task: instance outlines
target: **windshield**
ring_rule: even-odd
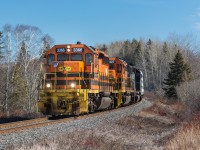
[[[82,54],[71,54],[71,60],[74,61],[79,61],[83,60],[83,58]]]
[[[58,54],[57,57],[57,61],[68,61],[69,59],[69,55],[67,54]]]

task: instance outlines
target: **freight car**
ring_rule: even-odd
[[[46,62],[45,67],[45,71],[41,88],[40,93],[40,98],[38,102],[38,107],[39,111],[46,115],[50,115],[54,116],[61,115],[77,115],[81,114],[94,112],[100,110],[111,109],[135,103],[142,99],[142,95],[144,94],[143,81],[143,77],[142,72],[138,69],[128,64],[123,60],[119,58],[115,57],[110,57],[104,52],[100,50],[90,46],[77,42],[77,44],[55,45],[45,53]]]

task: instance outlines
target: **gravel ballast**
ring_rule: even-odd
[[[46,139],[58,136],[66,133],[79,131],[80,130],[89,130],[94,129],[100,126],[110,122],[119,120],[127,116],[135,114],[139,112],[143,109],[151,106],[153,104],[152,103],[146,100],[142,100],[141,102],[130,107],[124,107],[123,109],[119,109],[119,111],[115,111],[101,115],[85,118],[87,119],[79,119],[62,123],[54,124],[46,126],[33,129],[26,130],[15,133],[12,133],[0,135],[0,150],[8,148],[11,145],[24,145],[35,142],[41,139]]]

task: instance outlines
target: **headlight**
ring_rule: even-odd
[[[67,52],[70,52],[70,45],[67,45]]]
[[[73,88],[76,86],[75,83],[71,83],[70,85],[72,89]]]
[[[50,88],[51,86],[50,82],[49,84],[48,82],[46,85],[47,88]]]

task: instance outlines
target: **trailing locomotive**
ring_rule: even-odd
[[[100,50],[77,42],[77,44],[56,45],[46,52],[45,56],[46,60],[44,77],[40,92],[40,100],[38,101],[38,105],[39,111],[46,115],[50,115],[54,116],[59,115],[76,115],[86,113],[94,112],[98,110],[110,109],[135,103],[142,99],[142,95],[144,94],[143,83],[143,77],[142,72],[138,69],[132,66],[127,64],[123,59],[110,57],[107,54]]]

